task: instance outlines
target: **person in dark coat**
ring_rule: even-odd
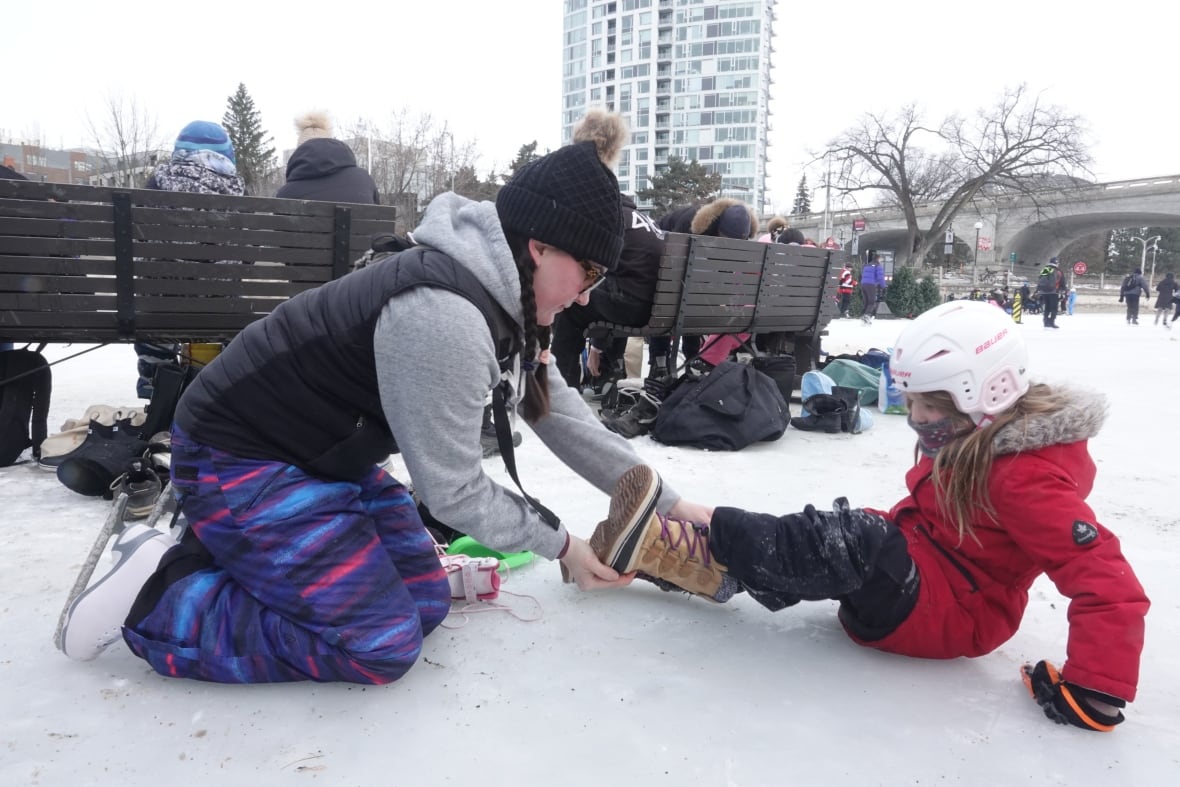
[[[1129,325],[1138,325],[1140,291],[1146,297],[1150,298],[1150,291],[1141,269],[1137,268],[1125,277],[1120,287],[1119,303],[1126,302],[1126,320]]]
[[[673,210],[657,220],[658,226],[664,231],[725,238],[750,239],[757,235],[759,227],[758,217],[751,207],[735,199],[720,198],[703,205],[691,205]],[[675,367],[675,350],[669,337],[652,337],[649,350],[652,368],[648,378],[659,378],[668,375]],[[684,336],[682,340],[682,348],[686,359],[693,358],[701,349],[701,336]]]
[[[1159,294],[1154,306],[1156,314],[1154,319],[1157,325],[1162,317],[1164,327],[1171,328],[1168,318],[1174,296],[1180,286],[1175,279],[1173,272],[1169,271],[1161,281],[1156,285],[1156,289]]]
[[[575,304],[564,310],[555,323],[551,349],[558,370],[569,386],[578,388],[581,382],[581,356],[586,346],[585,331],[591,323],[601,321],[636,327],[644,325],[649,319],[657,282],[659,265],[663,250],[663,232],[648,216],[637,210],[634,199],[620,194],[624,228],[624,242],[618,266],[601,287],[595,288],[585,305]],[[598,337],[592,342],[587,365],[593,379],[594,393],[599,397],[608,396],[623,374],[626,337]],[[621,149],[630,134],[622,116],[594,108],[588,112],[574,129],[572,141],[576,143],[591,142]]]
[[[285,184],[278,190],[276,197],[284,198],[367,204],[380,204],[379,193],[370,173],[358,166],[355,155],[348,145],[332,136],[331,124],[325,113],[311,112],[296,119],[296,127],[299,132],[299,144],[287,163]]]

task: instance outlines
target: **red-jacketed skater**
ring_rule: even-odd
[[[808,506],[800,513],[781,516],[717,507],[707,523],[680,522],[653,512],[660,478],[645,465],[634,468],[619,481],[608,518],[589,541],[606,564],[621,572],[642,572],[641,576],[722,602],[743,589],[768,609],[777,610],[805,600],[838,599],[840,622],[855,642],[885,651],[924,658],[977,657],[991,652],[1014,636],[1027,605],[1029,588],[1044,573],[1069,600],[1067,658],[1060,672],[1047,660],[1023,666],[1022,678],[1050,720],[1105,732],[1124,720],[1120,709],[1135,698],[1149,601],[1113,534],[1100,523],[1086,502],[1097,471],[1086,444],[1106,419],[1106,402],[1100,394],[1029,382],[1027,348],[1020,331],[1003,312],[985,303],[959,300],[943,304],[916,318],[897,339],[890,362],[891,374],[906,393],[910,425],[919,435],[915,464],[906,472],[907,495],[888,511],[852,508],[842,497],[830,512]]]
[[[844,318],[848,317],[851,304],[851,297],[855,289],[857,282],[852,271],[850,264],[846,262],[840,272],[838,286],[838,301],[840,312],[840,316]]]

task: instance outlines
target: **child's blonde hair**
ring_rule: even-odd
[[[957,409],[953,397],[947,392],[912,393],[907,396],[949,414],[962,428],[961,435],[939,450],[934,458],[932,476],[938,508],[957,530],[960,541],[969,536],[978,543],[971,523],[985,517],[996,521],[996,512],[989,493],[990,474],[994,458],[993,449],[997,433],[1004,428],[1023,429],[1028,417],[1057,411],[1066,405],[1067,399],[1046,384],[1034,384],[1013,405],[980,428],[975,428],[971,418]]]

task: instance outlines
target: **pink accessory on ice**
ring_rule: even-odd
[[[714,367],[728,359],[729,355],[751,336],[748,332],[734,335],[730,334],[706,336],[704,346],[698,356]]]
[[[452,599],[464,599],[469,602],[494,600],[498,597],[501,578],[497,571],[500,562],[495,558],[487,557],[474,558],[463,554],[439,556],[448,578]]]

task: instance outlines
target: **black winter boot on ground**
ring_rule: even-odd
[[[860,405],[859,400],[859,390],[851,387],[833,386],[832,395],[844,403],[846,409],[840,413],[840,431],[854,434],[860,432],[858,427]]]
[[[644,391],[638,394],[635,404],[624,412],[611,414],[604,412],[600,414],[600,419],[607,429],[628,439],[646,434],[653,428],[661,404],[661,400]]]
[[[793,427],[807,431],[822,431],[833,434],[841,432],[842,426],[841,418],[847,411],[847,406],[845,402],[835,396],[827,394],[815,394],[803,402],[803,406],[810,414],[803,416],[793,417],[790,422]]]
[[[57,478],[69,489],[83,495],[111,499],[113,495],[112,483],[125,472],[128,461],[135,457],[142,457],[148,447],[148,443],[133,434],[137,429],[130,424],[130,419],[125,419],[108,428],[98,429],[94,422],[85,442],[77,449],[69,454],[57,468]]]
[[[583,395],[586,400],[592,402],[602,402],[606,403],[613,401],[617,403],[617,391],[619,382],[626,378],[624,359],[620,358],[612,364],[611,368],[607,369],[604,373],[592,379],[591,384],[582,390]]]

